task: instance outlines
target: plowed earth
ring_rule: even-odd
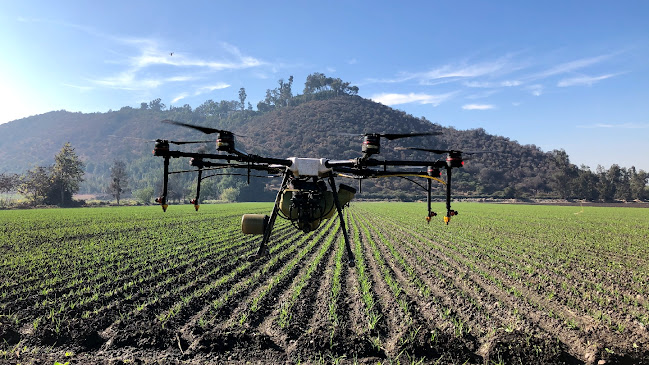
[[[171,363],[345,363],[548,364],[649,363],[649,292],[647,288],[648,259],[646,214],[625,210],[624,215],[639,214],[638,223],[629,230],[641,230],[621,239],[623,250],[613,239],[595,242],[574,227],[591,230],[588,215],[599,216],[594,207],[573,216],[574,207],[503,207],[475,204],[460,205],[467,214],[455,217],[449,226],[422,220],[422,204],[356,203],[345,211],[345,220],[358,265],[349,268],[337,217],[323,223],[316,232],[299,233],[286,221],[278,220],[271,241],[270,255],[251,264],[244,259],[257,248],[260,238],[239,233],[240,214],[270,212],[270,204],[240,204],[205,206],[197,213],[178,206],[164,214],[149,208],[125,208],[0,212],[4,228],[0,228],[0,363],[14,364]],[[512,226],[484,221],[470,211],[511,222]],[[562,228],[548,222],[558,213],[567,216]],[[569,243],[565,237],[585,236]],[[608,235],[606,227],[594,236]]]

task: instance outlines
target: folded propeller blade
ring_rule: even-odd
[[[412,147],[398,147],[395,149],[400,150],[415,150],[433,153],[438,154],[443,154],[447,153],[456,154],[469,154],[490,153],[499,153],[498,151],[482,150],[471,151],[451,150],[431,149]]]
[[[168,119],[166,119],[162,121],[164,123],[177,125],[186,127],[198,130],[206,134],[209,134],[226,132],[228,131],[208,127],[198,126],[190,124],[180,122]]]
[[[390,133],[383,134],[379,134],[379,136],[383,137],[389,140],[392,140],[401,138],[405,138],[421,136],[441,135],[443,133],[441,132],[427,132],[425,133],[415,133],[393,134],[388,134]]]
[[[211,143],[215,141],[168,141],[168,143],[179,145],[187,144],[202,143]]]

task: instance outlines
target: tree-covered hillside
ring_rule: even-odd
[[[544,152],[534,145],[522,145],[505,137],[490,135],[484,129],[461,130],[442,126],[357,96],[358,88],[342,81],[316,73],[307,78],[303,94],[292,95],[293,77],[287,82],[280,80],[277,88],[267,90],[266,99],[257,103],[257,111],[246,100],[245,88],[239,90],[239,100],[207,101],[193,110],[189,105],[168,108],[158,99],[142,104],[139,108],[125,107],[117,111],[87,114],[56,111],[0,125],[0,174],[22,173],[37,166],[53,165],[53,155],[69,141],[85,164],[85,178],[80,193],[105,193],[109,187],[110,168],[118,161],[125,162],[131,192],[146,190],[158,194],[162,174],[162,161],[152,155],[153,140],[159,138],[174,140],[209,140],[216,137],[204,135],[197,131],[159,122],[166,119],[230,130],[241,136],[237,138],[238,148],[246,152],[273,157],[312,157],[342,159],[360,157],[362,133],[403,133],[440,131],[442,135],[382,141],[381,154],[375,158],[396,159],[438,159],[444,156],[409,150],[397,150],[396,147],[420,147],[432,149],[458,149],[466,151],[493,151],[489,153],[471,155],[462,169],[457,170],[454,180],[454,194],[473,196],[522,197],[550,197],[600,199],[633,199],[646,197],[647,173],[614,166],[607,170],[600,166],[597,174],[584,167],[579,168],[570,163],[564,151]],[[227,190],[241,200],[271,200],[274,193],[267,191],[279,181],[253,177],[251,186],[245,185],[246,178],[238,176],[216,176],[204,184],[201,195],[206,198],[217,198]],[[424,196],[420,188],[408,180],[395,178],[364,181],[359,197],[376,198],[419,199]],[[172,198],[182,199],[190,195],[195,178],[193,174],[178,174],[171,177]],[[215,152],[214,142],[200,145],[182,145],[179,149]],[[182,170],[188,167],[185,159],[172,159],[172,169]]]

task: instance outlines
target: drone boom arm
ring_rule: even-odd
[[[385,169],[389,166],[423,166],[442,167],[446,166],[446,161],[442,160],[432,161],[427,161],[415,160],[411,161],[397,160],[387,160],[365,159],[352,159],[348,160],[330,160],[326,161],[325,165],[336,170],[337,167],[350,167],[354,168],[375,167],[383,166]]]
[[[178,151],[170,151],[162,152],[161,156],[177,158],[182,157],[187,157],[201,159],[207,159],[231,161],[256,163],[274,165],[291,166],[292,162],[290,160],[264,157],[255,155],[250,155],[242,153],[233,155],[216,154],[198,153]],[[206,166],[208,162],[205,162]]]

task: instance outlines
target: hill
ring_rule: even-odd
[[[324,157],[333,159],[354,158],[360,156],[361,138],[342,134],[427,132],[432,131],[443,131],[441,136],[420,137],[382,142],[382,151],[378,158],[408,158],[429,159],[442,157],[421,152],[393,150],[398,146],[415,146],[440,149],[449,148],[468,150],[491,150],[499,153],[477,155],[457,173],[456,185],[458,193],[470,195],[503,195],[508,188],[508,194],[527,195],[548,194],[550,190],[542,176],[548,176],[553,155],[530,145],[524,146],[505,137],[490,135],[481,129],[461,130],[442,126],[357,96],[343,95],[319,100],[295,97],[290,105],[263,113],[250,110],[218,110],[218,104],[210,101],[193,111],[190,107],[165,109],[155,105],[139,109],[125,107],[117,111],[87,114],[56,111],[11,122],[0,126],[0,172],[23,172],[35,166],[52,164],[54,156],[65,142],[70,142],[78,154],[86,163],[86,180],[81,192],[100,192],[108,183],[109,169],[114,160],[125,160],[132,182],[131,189],[159,185],[162,163],[151,155],[152,143],[145,141],[163,137],[176,140],[205,138],[200,132],[160,123],[165,118],[230,130],[245,137],[238,138],[238,147],[246,152],[275,157]],[[392,198],[414,199],[423,195],[417,186],[405,180],[392,179],[363,183],[363,196],[367,198]],[[212,190],[215,194],[226,186],[233,186],[245,190],[242,179],[228,177],[214,178]],[[253,199],[267,181],[255,180],[244,195],[245,199]],[[182,186],[182,190],[188,190],[193,176],[177,178],[175,184]],[[173,168],[185,168],[184,161],[173,160]],[[203,149],[214,151],[214,144],[204,144]],[[204,193],[210,195],[209,185]]]

